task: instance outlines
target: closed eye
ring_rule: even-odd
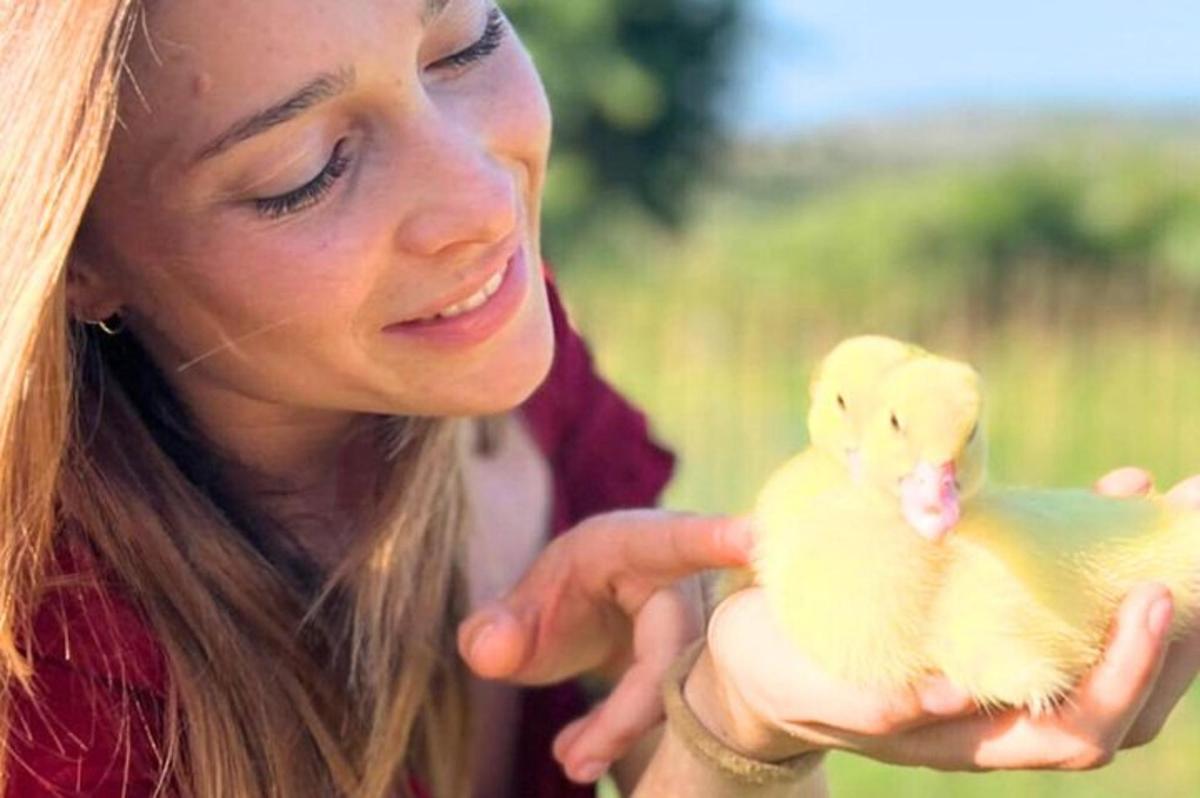
[[[341,139],[335,146],[330,159],[320,173],[306,184],[294,190],[279,196],[255,199],[255,208],[260,215],[269,219],[276,219],[296,213],[320,203],[329,191],[350,165],[351,158],[343,152],[348,139]]]
[[[494,52],[503,41],[507,30],[505,18],[499,8],[493,7],[488,16],[484,31],[480,39],[470,46],[434,63],[431,68],[460,68],[483,59]]]
[[[346,140],[337,143],[331,156],[322,171],[306,184],[294,190],[281,195],[253,200],[260,216],[270,219],[276,219],[295,214],[319,204],[349,167],[351,159],[342,153]],[[493,7],[488,14],[483,34],[476,42],[464,49],[434,63],[431,68],[444,69],[462,68],[482,60],[496,51],[503,42],[508,28],[505,17],[499,8]]]

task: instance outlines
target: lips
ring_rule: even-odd
[[[411,317],[388,325],[432,321],[440,315],[449,313],[453,309],[460,311],[472,309],[464,306],[470,301],[476,306],[483,304],[476,296],[490,286],[489,296],[484,301],[491,298],[497,289],[519,244],[519,240],[515,242],[508,242],[499,254],[489,257],[483,265],[472,270],[471,276],[462,286],[430,303]]]
[[[493,275],[484,280],[477,292],[498,276],[499,283],[494,292],[485,300],[477,304],[473,294],[467,292],[465,299],[445,305],[444,310],[461,306],[463,301],[474,306],[451,315],[438,315],[389,325],[382,330],[388,340],[414,345],[438,347],[444,351],[459,350],[482,343],[503,330],[518,314],[528,293],[531,277],[531,270],[525,247],[521,245],[508,261]]]
[[[461,302],[454,304],[435,315],[418,321],[431,321],[436,319],[453,318],[468,312],[483,305],[497,292],[504,278],[507,268],[495,274],[486,282],[482,288]]]

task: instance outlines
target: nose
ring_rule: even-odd
[[[396,230],[396,244],[399,249],[417,256],[445,255],[454,248],[493,245],[510,235],[521,220],[521,195],[517,183],[519,171],[505,164],[504,159],[490,148],[486,139],[453,120],[432,111],[418,127],[409,128],[403,143],[405,167],[400,171],[405,212]]]

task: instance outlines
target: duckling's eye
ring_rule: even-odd
[[[977,422],[972,429],[968,437],[967,442],[970,443],[974,441],[979,431],[979,425]]]
[[[839,394],[837,397],[837,403],[840,409],[844,411],[846,410],[846,403],[843,396]]]
[[[893,428],[896,432],[901,432],[901,426],[899,421],[895,413],[892,413],[890,418],[891,424]]]

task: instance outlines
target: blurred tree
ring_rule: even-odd
[[[702,241],[695,249],[714,264],[730,264],[793,307],[802,302],[813,317],[850,319],[922,318],[937,324],[953,306],[967,304],[984,325],[1034,301],[1045,313],[1085,292],[1098,296],[1109,289],[1131,308],[1191,293],[1200,300],[1200,150],[1194,143],[1166,148],[1157,136],[1124,140],[1099,127],[1098,140],[1047,136],[1001,155],[966,161],[940,157],[912,167],[902,160],[881,164],[851,147],[827,157],[825,148],[810,156],[795,145],[782,155],[743,153],[740,163],[754,163],[747,191],[736,181],[712,197],[692,240]],[[841,160],[828,174],[803,171],[787,178],[788,161]],[[763,191],[764,170],[782,177]]]
[[[728,80],[745,18],[739,0],[506,0],[503,7],[535,59],[550,96],[555,116],[555,138],[544,213],[545,236],[549,250],[560,252],[608,211],[631,206],[674,228],[686,217],[691,189],[705,172],[720,135],[715,106]]]
[[[966,268],[975,275],[976,289],[994,308],[1023,269],[1051,270],[1057,279],[1073,276],[1100,278],[1122,276],[1144,283],[1161,269],[1194,281],[1196,257],[1187,255],[1190,241],[1194,242],[1195,187],[1182,163],[1138,146],[1119,152],[1109,152],[1101,162],[1050,152],[1025,156],[958,181],[948,215],[925,230],[924,253],[944,262]]]

